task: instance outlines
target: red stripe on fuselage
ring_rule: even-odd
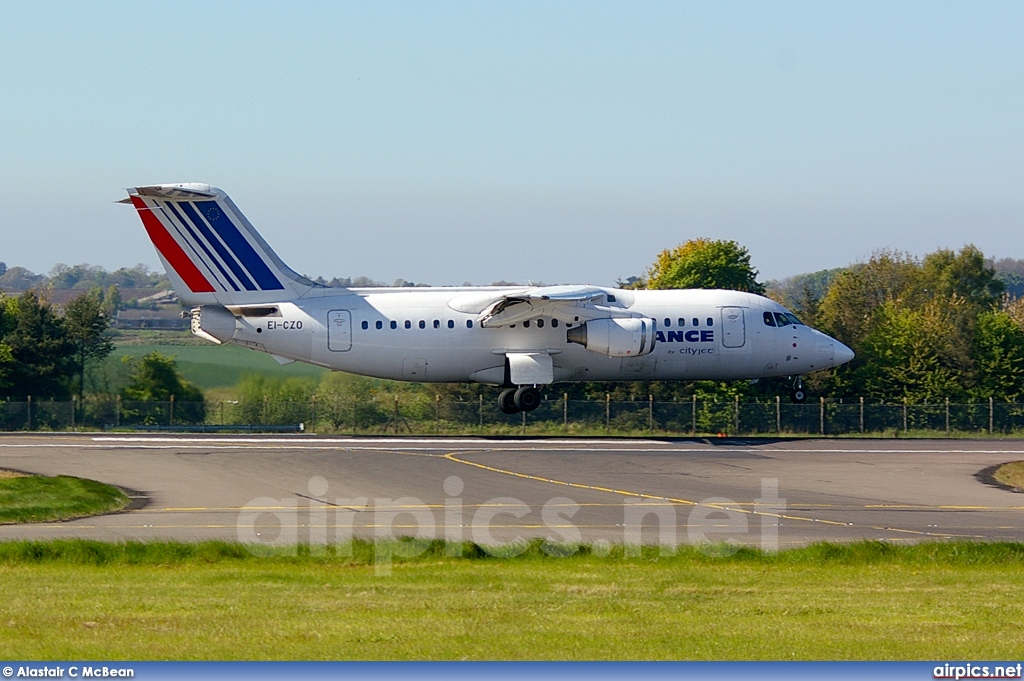
[[[193,293],[214,292],[214,288],[170,234],[141,198],[137,196],[131,196],[132,203],[137,209],[146,230],[151,240],[159,252],[163,256]]]

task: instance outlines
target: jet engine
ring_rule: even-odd
[[[567,331],[567,342],[583,345],[588,350],[614,357],[635,357],[651,353],[655,345],[655,320],[648,318],[605,318],[588,321]]]

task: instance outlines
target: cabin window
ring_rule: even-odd
[[[699,326],[699,321],[697,318],[693,318],[692,321],[692,325],[695,327]]]
[[[361,327],[363,330],[367,330],[369,325],[367,321],[362,321],[361,326]]]
[[[788,320],[795,325],[804,325],[796,316],[788,312],[784,314]]]
[[[390,324],[390,328],[393,329],[397,329],[397,322],[395,321],[391,321]]]
[[[466,323],[467,328],[471,329],[472,327],[473,329],[473,321],[471,320],[467,320]]]
[[[607,294],[607,302],[612,303],[616,302],[616,297],[613,295],[609,294],[608,296]]]
[[[665,318],[664,321],[664,326],[666,327],[670,327],[672,326],[671,319],[669,318]]]
[[[544,320],[542,319],[538,319],[537,322],[537,327],[539,328],[543,328],[544,326]]]
[[[440,321],[435,319],[433,322],[433,328],[437,329],[440,328]]]
[[[683,318],[678,318],[678,326],[683,327],[685,327],[685,319]]]
[[[530,328],[531,323],[528,319],[527,321],[524,321],[523,324],[524,328]]]
[[[551,323],[552,328],[557,328],[559,324],[559,322],[557,319],[553,319],[552,318]]]
[[[453,329],[455,325],[454,320],[448,320],[447,325],[449,329]]]
[[[411,322],[410,320],[406,320],[404,323],[405,330],[406,329],[411,329]]]
[[[784,327],[789,325],[789,321],[784,314],[777,312],[774,315],[776,322],[779,327]]]
[[[707,322],[707,326],[713,326],[713,319],[712,317],[708,317],[706,321]]]
[[[765,311],[763,315],[764,324],[770,327],[775,327],[776,325],[774,318],[772,313]]]
[[[383,328],[383,322],[378,320],[375,325],[376,329],[379,330]]]
[[[425,329],[426,327],[425,321],[424,320],[420,320],[418,324],[419,328],[421,329]]]

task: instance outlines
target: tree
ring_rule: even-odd
[[[50,306],[40,299],[36,292],[30,290],[18,297],[13,307],[16,321],[11,330],[2,340],[9,347],[14,361],[10,375],[12,393],[19,396],[64,397],[68,394],[69,378],[72,374],[73,346],[68,337],[61,319],[57,318]]]
[[[823,330],[852,348],[860,356],[860,344],[873,328],[875,316],[887,302],[899,301],[902,306],[915,307],[924,301],[919,265],[913,257],[897,251],[883,250],[874,253],[867,263],[856,264],[837,274],[821,302],[818,312],[818,322]]]
[[[0,293],[0,394],[6,394],[12,386],[11,378],[15,361],[11,347],[6,342],[7,335],[15,329],[17,322],[17,300]]]
[[[756,280],[758,273],[751,265],[748,250],[734,241],[699,238],[687,242],[673,249],[662,251],[647,273],[647,288],[654,289],[711,288],[730,289],[762,294],[765,290],[763,285]]]
[[[173,398],[178,405],[175,414],[177,420],[198,423],[205,420],[205,406],[203,393],[198,387],[184,379],[178,371],[174,358],[154,351],[138,359],[126,357],[122,359],[132,365],[130,384],[122,390],[122,398],[127,401],[142,402],[167,402]]]
[[[38,275],[20,266],[16,266],[8,268],[0,278],[0,288],[12,290],[24,291],[36,286],[44,285],[46,281],[46,276]]]
[[[104,360],[115,349],[112,341],[105,336],[110,320],[105,314],[100,292],[97,288],[89,294],[77,297],[65,306],[64,323],[68,338],[74,348],[73,361],[75,374],[77,378],[75,388],[80,400],[84,392],[86,366],[93,362]]]
[[[971,361],[962,352],[964,341],[958,333],[957,325],[950,323],[951,313],[947,305],[939,301],[932,301],[919,309],[910,309],[891,299],[884,303],[877,314],[876,323],[863,342],[863,350],[870,360],[856,371],[865,396],[882,399],[905,398],[912,402],[937,401],[946,397],[956,397],[965,393],[962,382],[968,373],[963,363]]]
[[[996,271],[988,265],[982,252],[973,245],[966,245],[958,254],[948,249],[941,249],[926,256],[921,267],[924,286],[935,296],[949,297],[955,294],[979,310],[991,309],[997,304],[1004,289],[1003,282],[996,278]]]
[[[985,312],[977,318],[974,355],[977,363],[977,382],[973,392],[977,398],[992,397],[999,400],[1015,401],[1024,395],[1024,331],[1007,312]]]
[[[104,313],[111,319],[115,318],[118,310],[121,309],[123,303],[119,287],[115,284],[111,284],[102,298]]]

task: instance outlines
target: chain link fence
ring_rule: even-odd
[[[988,401],[966,403],[947,401],[937,404],[924,404],[820,400],[797,405],[779,398],[756,402],[691,400],[664,402],[651,399],[629,401],[569,399],[567,395],[546,397],[535,411],[504,415],[494,400],[482,398],[463,401],[428,395],[403,395],[365,399],[334,397],[294,401],[132,402],[110,397],[65,401],[44,400],[0,401],[0,431],[142,430],[230,431],[299,431],[330,434],[594,434],[685,436],[860,435],[911,436],[1024,435],[1024,403]]]

